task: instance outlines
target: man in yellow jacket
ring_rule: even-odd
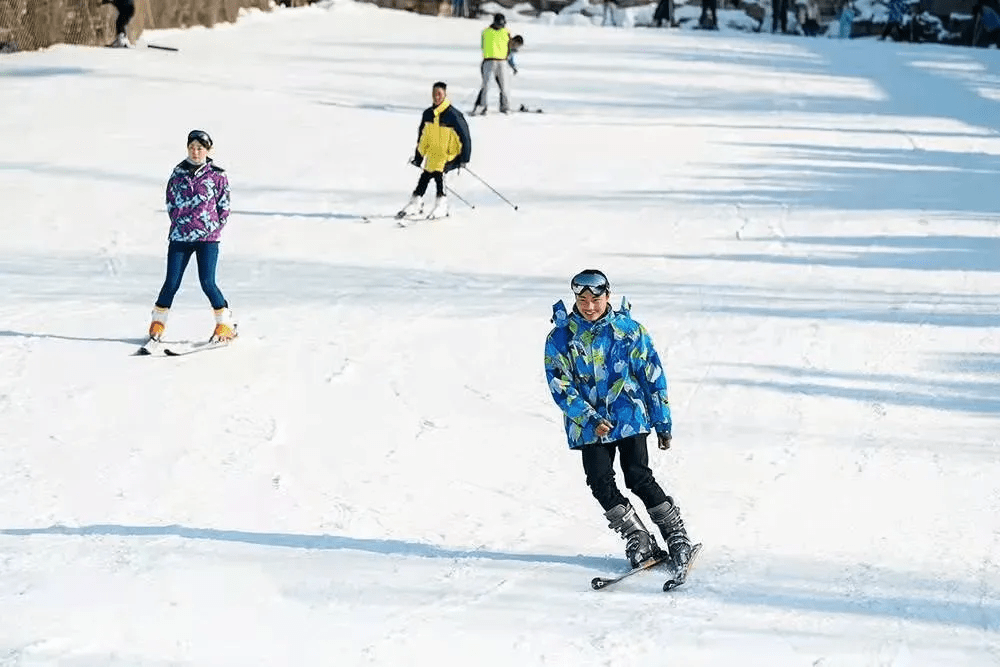
[[[505,113],[510,113],[507,85],[508,58],[510,54],[510,46],[511,36],[509,31],[506,27],[506,19],[502,13],[496,13],[491,25],[483,30],[481,40],[483,60],[481,66],[482,84],[472,114],[485,115],[488,104],[488,92],[491,80],[496,79],[500,92],[500,112]]]
[[[467,164],[471,157],[471,139],[465,117],[447,100],[447,85],[439,81],[432,86],[433,105],[423,112],[418,131],[417,147],[411,165],[424,168],[407,205],[397,213],[397,218],[411,217],[420,214],[423,209],[422,201],[430,181],[434,180],[436,188],[435,205],[428,218],[446,217],[449,213],[444,183],[444,174]]]

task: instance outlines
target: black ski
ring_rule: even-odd
[[[145,44],[146,47],[153,49],[174,52],[179,52],[179,48],[169,46],[154,44]],[[116,46],[113,44],[108,44],[105,48],[128,49],[133,49],[142,46],[141,44],[137,44],[130,46]]]
[[[669,564],[670,558],[666,552],[663,552],[659,555],[648,559],[636,567],[615,578],[595,577],[591,582],[593,590],[601,590],[617,583],[635,574],[645,571],[662,564]]]
[[[687,577],[690,571],[693,567],[696,559],[702,548],[702,544],[698,543],[692,547],[691,553],[688,561],[685,567],[680,571],[674,571],[674,576],[663,584],[663,591],[667,592],[685,583]]]

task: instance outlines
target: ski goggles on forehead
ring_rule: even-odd
[[[601,296],[609,290],[609,284],[607,278],[602,275],[594,273],[581,273],[574,277],[571,282],[571,288],[574,294],[578,296],[585,291],[589,291],[595,296]]]
[[[198,142],[207,149],[211,148],[213,144],[211,137],[209,136],[207,132],[200,130],[195,130],[189,133],[187,144],[190,145],[194,140]]]

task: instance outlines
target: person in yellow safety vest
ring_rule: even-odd
[[[515,59],[515,55],[520,48],[525,44],[522,35],[514,35],[510,41],[507,62],[513,74],[516,76],[518,72],[518,68]],[[483,107],[481,115],[485,115],[485,103],[483,102],[484,96],[482,88],[476,98],[475,107]],[[500,76],[494,76],[498,86],[500,85]]]
[[[501,13],[496,13],[491,25],[482,31],[482,50],[483,60],[481,66],[482,85],[472,115],[485,115],[488,104],[488,94],[490,83],[493,79],[497,80],[500,92],[500,111],[505,114],[510,112],[510,108],[507,87],[511,34],[507,28],[505,16]]]

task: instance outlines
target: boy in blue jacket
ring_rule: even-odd
[[[625,486],[641,500],[660,531],[675,569],[686,567],[691,555],[691,545],[677,506],[658,484],[649,466],[646,439],[654,429],[660,450],[670,448],[672,427],[665,374],[647,329],[631,318],[626,301],[618,312],[610,308],[610,284],[604,272],[589,268],[572,277],[571,285],[576,303],[569,314],[561,300],[553,308],[554,326],[545,343],[545,374],[552,397],[562,411],[569,447],[581,452],[587,485],[604,510],[610,527],[626,540],[626,555],[633,567],[662,554],[655,538],[647,531],[633,507],[616,485],[613,464],[618,453]]]

